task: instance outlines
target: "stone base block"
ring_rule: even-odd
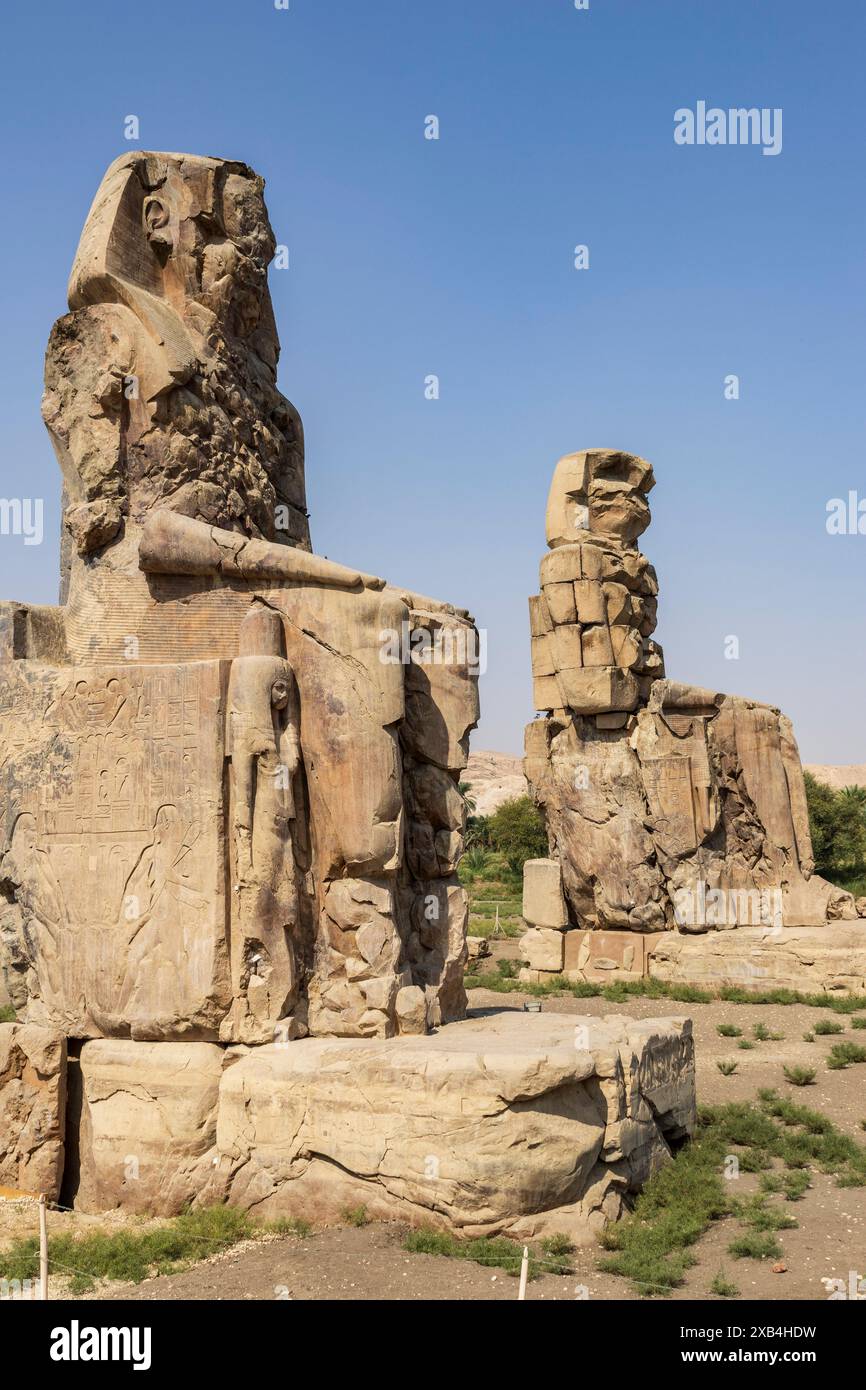
[[[63,1173],[67,1054],[65,1037],[53,1030],[26,1024],[0,1023],[0,1185],[27,1192],[42,1193],[57,1201]]]
[[[774,934],[770,928],[743,928],[692,935],[669,932],[658,938],[647,962],[649,977],[671,983],[686,983],[710,989],[734,986],[757,992],[779,988],[808,993],[866,993],[866,922],[829,924],[823,927],[784,928]]]
[[[85,1043],[80,1054],[82,1103],[80,1137],[80,1180],[75,1205],[86,1212],[95,1213],[116,1208],[157,1215],[174,1215],[195,1198],[204,1200],[217,1176],[212,1150],[215,1143],[220,1079],[225,1061],[233,1056],[217,1045],[208,1043],[137,1042],[130,1040],[97,1040]]]
[[[520,939],[519,948],[521,954],[530,969],[555,972],[562,970],[564,961],[564,932],[551,928],[529,928]]]
[[[522,1236],[562,1230],[585,1240],[601,1225],[620,1214],[624,1194],[636,1190],[669,1155],[669,1142],[691,1131],[695,1105],[692,1023],[684,1019],[636,1021],[624,1017],[582,1018],[504,1012],[494,1017],[455,1023],[425,1037],[382,1040],[309,1038],[287,1045],[255,1048],[222,1074],[218,1126],[219,1172],[229,1201],[267,1217],[300,1216],[316,1221],[338,1219],[345,1206],[363,1203],[372,1217],[433,1224],[468,1235],[507,1232]]]
[[[522,914],[526,922],[535,927],[564,928],[568,925],[568,912],[562,888],[562,871],[560,862],[547,858],[526,860],[523,867],[523,891]]]
[[[630,931],[593,931],[568,931],[564,938],[564,970],[570,980],[603,983],[641,979],[646,973],[646,960],[654,945],[664,937],[665,933],[648,934]]]

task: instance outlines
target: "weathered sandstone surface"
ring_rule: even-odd
[[[230,1200],[268,1214],[322,1215],[361,1201],[373,1216],[438,1224],[467,1234],[568,1230],[580,1236],[619,1214],[625,1194],[636,1191],[693,1125],[695,1100],[691,1024],[684,1020],[578,1019],[508,1013],[444,1027],[435,1036],[379,1042],[308,1040],[297,1047],[257,1049],[228,1069],[222,1085],[218,1130],[220,1160],[231,1167]]]
[[[66,1042],[62,1033],[28,1024],[0,1023],[0,1185],[21,1191],[45,1194],[55,1201],[59,1195],[64,1163],[64,1135],[66,1100]]]

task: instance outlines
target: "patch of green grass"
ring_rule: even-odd
[[[729,1251],[735,1258],[774,1259],[781,1258],[783,1251],[773,1232],[765,1232],[749,1231],[735,1238],[728,1247]]]
[[[15,1010],[11,1005],[5,1005],[0,1008],[0,1023],[15,1022],[17,1017]]]
[[[75,1294],[91,1290],[99,1278],[139,1283],[151,1274],[170,1274],[254,1235],[258,1229],[247,1214],[229,1206],[216,1206],[183,1213],[168,1224],[143,1231],[129,1230],[114,1232],[96,1231],[80,1236],[66,1234],[49,1237],[48,1253],[51,1266],[61,1274],[68,1272],[71,1276],[70,1291]],[[34,1237],[15,1241],[11,1247],[0,1255],[0,1277],[20,1280],[38,1277],[39,1241]]]
[[[850,1019],[851,1026],[853,1029],[858,1030],[866,1029],[866,1015]]]
[[[354,1227],[360,1228],[370,1224],[371,1219],[366,1206],[362,1204],[355,1207],[348,1207],[344,1208],[341,1214],[344,1221],[348,1224]]]
[[[501,938],[516,939],[524,934],[526,927],[522,919],[500,916],[498,933],[497,933],[495,917],[473,915],[469,918],[469,934],[480,937],[497,939]]]
[[[834,1174],[839,1186],[866,1184],[866,1149],[838,1131],[826,1117],[763,1089],[757,1105],[739,1102],[700,1109],[694,1136],[667,1165],[654,1174],[636,1200],[632,1213],[619,1223],[608,1225],[601,1239],[610,1254],[601,1261],[600,1269],[629,1278],[638,1292],[647,1296],[664,1295],[682,1283],[687,1269],[696,1262],[691,1248],[713,1221],[732,1213],[748,1226],[735,1253],[740,1257],[767,1258],[782,1254],[774,1232],[791,1225],[791,1219],[760,1197],[748,1202],[735,1202],[722,1176],[726,1159],[735,1152],[742,1172],[761,1172],[763,1193],[781,1190],[791,1202],[802,1195],[809,1183],[808,1166]],[[767,1172],[777,1158],[790,1170],[778,1175]]]
[[[793,1202],[801,1199],[811,1184],[811,1178],[806,1170],[795,1170],[779,1174],[765,1172],[761,1174],[760,1181],[761,1190],[767,1193],[784,1194],[787,1201]]]
[[[731,1023],[722,1023],[717,1026],[717,1031],[720,1036],[733,1038],[742,1036],[742,1029]]]
[[[461,1240],[451,1234],[428,1227],[421,1227],[407,1234],[403,1248],[412,1253],[424,1253],[477,1262],[488,1267],[503,1269],[508,1275],[517,1276],[520,1271],[524,1244],[504,1237],[486,1237],[469,1240]],[[572,1243],[564,1235],[554,1235],[541,1241],[538,1246],[529,1246],[528,1277],[530,1281],[545,1272],[565,1275],[572,1272]]]
[[[734,1003],[785,1006],[799,1004],[843,1014],[855,1013],[866,1008],[866,996],[855,995],[835,997],[817,993],[804,993],[783,989],[777,989],[766,991],[747,991],[740,987],[726,986],[719,990],[717,997],[725,1001]]]
[[[750,1040],[746,1039],[741,1039],[737,1044],[738,1048],[742,1050],[754,1050],[756,1044]]]
[[[778,1208],[769,1204],[767,1200],[767,1194],[757,1194],[737,1203],[735,1210],[740,1220],[751,1229],[759,1232],[776,1231],[797,1228],[798,1221]]]
[[[739,1289],[733,1282],[728,1279],[725,1273],[724,1268],[720,1268],[710,1285],[710,1292],[716,1296],[722,1298],[735,1298],[739,1296]]]
[[[506,979],[515,979],[520,968],[520,961],[509,958],[503,958],[496,961],[496,968],[501,976]]]
[[[470,971],[464,977],[464,985],[467,990],[478,989],[484,989],[499,993],[511,993],[517,991],[525,992],[529,990],[529,986],[525,986],[515,979],[509,979],[497,972],[490,971],[482,972]]]
[[[730,1060],[717,1060],[716,1066],[723,1076],[729,1076],[735,1073],[738,1065],[736,1061]]]
[[[805,994],[788,990],[753,992],[737,987],[726,987],[714,992],[684,984],[668,983],[649,978],[603,986],[586,982],[570,982],[561,977],[542,986],[521,985],[516,982],[512,987],[526,993],[542,993],[553,996],[570,995],[578,998],[601,997],[611,1003],[623,1003],[632,997],[669,1000],[695,1004],[721,1001],[750,1005],[801,1005],[848,1015],[866,1009],[866,996],[853,996],[833,998],[823,994]],[[466,988],[485,988],[500,992],[510,992],[491,974],[471,974],[466,979]],[[474,923],[472,929],[473,934],[484,935],[481,923]],[[768,1033],[768,1040],[782,1040],[783,1035]],[[522,935],[522,925],[514,934]]]
[[[771,1034],[764,1023],[760,1022],[753,1025],[753,1035],[756,1041],[765,1041],[770,1039]]]
[[[813,1031],[808,1031],[803,1034],[803,1040],[809,1043],[814,1043],[815,1039],[815,1035]]]
[[[816,1076],[816,1069],[798,1065],[790,1066],[783,1066],[783,1071],[785,1078],[790,1084],[802,1087],[813,1084]]]
[[[813,1030],[816,1035],[823,1036],[841,1034],[844,1030],[844,1026],[837,1020],[824,1018],[818,1020],[814,1026]]]
[[[313,1228],[310,1223],[300,1218],[280,1218],[264,1223],[260,1229],[266,1233],[277,1235],[292,1235],[305,1238],[312,1233]]]
[[[850,1064],[866,1062],[866,1047],[853,1042],[842,1042],[832,1047],[827,1059],[828,1068],[834,1070],[844,1069]]]

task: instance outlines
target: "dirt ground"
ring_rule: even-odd
[[[329,1228],[304,1236],[248,1241],[176,1275],[151,1278],[140,1285],[107,1285],[87,1298],[145,1300],[491,1300],[517,1298],[517,1281],[505,1272],[450,1258],[407,1253],[402,1247],[404,1228],[374,1223],[364,1227]],[[686,1005],[633,998],[620,1007],[599,999],[564,998],[543,1000],[543,1011],[580,1015],[627,1014],[636,1018],[678,1013],[693,1018],[696,1045],[698,1098],[702,1104],[752,1099],[761,1087],[771,1087],[825,1115],[844,1132],[866,1144],[861,1122],[866,1119],[866,1065],[829,1072],[825,1059],[833,1043],[845,1039],[866,1042],[866,1032],[852,1030],[846,1017],[802,1006],[734,1005],[720,1002]],[[779,1233],[786,1270],[775,1274],[769,1262],[732,1258],[726,1247],[742,1228],[730,1218],[714,1224],[693,1249],[698,1261],[672,1299],[713,1299],[708,1287],[721,1268],[743,1298],[766,1300],[819,1300],[828,1297],[822,1279],[840,1279],[848,1286],[851,1270],[866,1276],[866,1188],[838,1188],[831,1178],[816,1172],[804,1199],[784,1206],[800,1225]],[[598,1247],[576,1251],[573,1276],[545,1275],[529,1283],[529,1300],[628,1300],[637,1297],[626,1280],[597,1271]],[[112,1228],[141,1221],[118,1215],[96,1218],[51,1213],[51,1230]],[[474,990],[470,992],[471,1016],[503,1009],[522,1009],[524,997]],[[717,1024],[734,1022],[750,1040],[758,1022],[784,1039],[757,1043],[751,1051],[737,1048],[737,1039],[718,1036]],[[0,1240],[35,1230],[35,1213],[0,1206]],[[816,1083],[802,1089],[785,1082],[782,1067],[797,1063],[817,1068]],[[823,1016],[839,1019],[845,1032],[806,1043],[803,1037]],[[744,1173],[736,1182],[738,1197],[757,1190],[757,1177]],[[736,1073],[723,1077],[715,1063],[720,1059],[737,1061]],[[54,1297],[65,1294],[63,1280],[54,1280]]]

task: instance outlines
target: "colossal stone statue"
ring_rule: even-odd
[[[465,811],[457,784],[478,710],[475,630],[468,614],[311,553],[300,417],[275,385],[279,347],[266,278],[275,245],[258,176],[240,162],[137,151],[119,158],[106,173],[87,219],[70,278],[68,312],[49,338],[43,413],[62,469],[65,495],[61,608],[1,605],[0,736],[4,757],[0,936],[6,975],[29,1017],[60,1026],[67,1035],[263,1042],[276,1034],[387,1035],[463,1015],[466,898],[456,879]],[[404,627],[453,637],[446,662],[393,662],[385,640]]]
[[[647,461],[620,451],[597,449],[566,456],[556,466],[547,507],[547,552],[540,563],[541,594],[529,600],[535,706],[546,713],[526,728],[525,773],[548,826],[551,859],[527,866],[524,914],[531,927],[522,944],[529,971],[591,971],[595,968],[640,976],[648,967],[650,956],[673,957],[675,949],[660,933],[693,934],[751,925],[764,934],[857,917],[852,897],[815,875],[802,770],[791,724],[776,708],[667,680],[660,647],[654,642],[658,587],[655,571],[635,545],[651,519],[646,497],[655,482]],[[758,981],[768,974],[764,964],[755,970]]]

